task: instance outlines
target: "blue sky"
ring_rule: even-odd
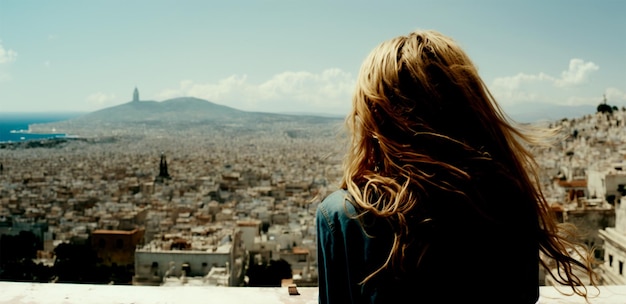
[[[605,94],[610,105],[626,106],[626,0],[581,1],[577,0],[471,1],[321,1],[278,0],[256,1],[209,1],[117,0],[69,1],[0,0],[0,112],[93,111],[130,101],[136,85],[143,100],[160,101],[175,97],[193,96],[246,111],[284,112],[347,113],[359,66],[371,49],[384,40],[418,29],[434,29],[452,37],[465,49],[478,67],[481,75],[500,104],[509,112],[539,105],[598,105]]]

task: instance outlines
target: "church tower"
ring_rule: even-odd
[[[139,93],[137,87],[135,87],[133,95],[133,102],[138,102],[139,100]]]
[[[171,177],[168,172],[167,162],[166,157],[164,153],[161,153],[161,156],[159,166],[159,173],[157,177],[156,175],[155,182],[162,182],[167,179],[167,180],[171,179]]]

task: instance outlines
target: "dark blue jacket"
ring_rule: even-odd
[[[361,280],[385,263],[393,238],[390,226],[385,220],[369,218],[355,219],[356,209],[349,201],[346,190],[335,191],[319,204],[316,217],[318,245],[319,303],[536,303],[539,296],[539,252],[537,238],[538,225],[535,211],[531,208],[524,208],[520,197],[510,196],[511,189],[505,186],[500,187],[495,179],[494,189],[476,202],[485,213],[477,212],[475,207],[452,199],[445,201],[446,197],[431,206],[432,225],[419,232],[429,246],[418,267],[410,268],[404,273],[384,271],[366,283],[361,285]]]

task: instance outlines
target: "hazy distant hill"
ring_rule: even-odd
[[[93,112],[68,120],[54,123],[30,125],[32,132],[47,133],[51,131],[79,135],[128,133],[138,131],[162,130],[181,131],[190,129],[201,130],[209,128],[222,127],[236,128],[242,130],[253,130],[261,126],[278,125],[295,128],[291,125],[297,125],[303,127],[307,125],[335,125],[344,118],[309,115],[296,115],[243,111],[194,97],[184,97],[166,100],[161,102],[153,101],[133,101]]]
[[[504,107],[504,109],[511,117],[520,122],[530,123],[540,121],[556,121],[565,118],[571,119],[578,118],[591,114],[596,113],[597,106],[590,105],[574,106],[568,106],[554,105],[543,103],[525,103],[518,105]]]
[[[75,118],[74,121],[89,122],[120,122],[129,123],[152,122],[179,123],[206,122],[239,122],[243,120],[286,120],[303,119],[302,115],[294,116],[294,115],[244,111],[221,105],[202,99],[191,97],[183,97],[166,100],[161,102],[151,101],[133,101],[123,104],[93,112],[80,117]],[[312,119],[318,116],[303,116],[307,119]]]

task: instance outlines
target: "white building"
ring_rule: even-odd
[[[240,286],[243,282],[246,267],[247,257],[239,230],[235,230],[232,234],[226,235],[216,244],[203,248],[191,246],[191,243],[181,238],[177,239],[174,247],[170,241],[168,246],[164,246],[161,241],[157,240],[135,251],[135,275],[133,279],[133,285],[164,285],[173,279],[183,281],[204,278],[205,285],[211,285],[210,278],[215,277],[216,272],[227,274],[227,280],[219,280],[227,286]]]
[[[604,263],[601,267],[602,273],[601,273],[604,285],[626,285],[626,269],[624,269],[624,264],[626,261],[626,197],[622,197],[615,205],[615,227],[607,227],[606,229],[600,230],[600,236],[604,241],[605,258]]]

